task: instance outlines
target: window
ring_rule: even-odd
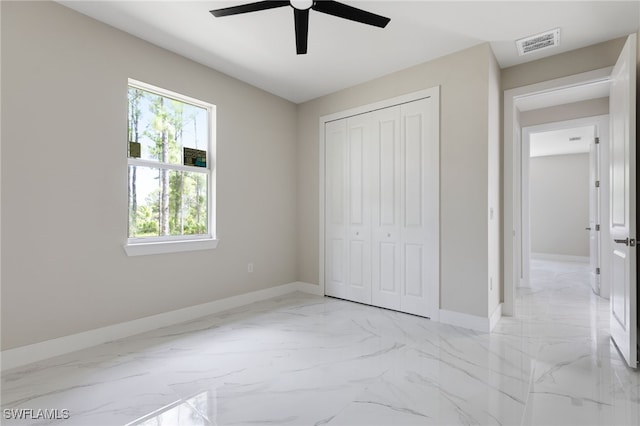
[[[128,255],[149,254],[215,248],[214,193],[215,177],[213,165],[215,155],[214,130],[214,106],[210,104],[129,79],[128,99],[128,237],[125,249]]]

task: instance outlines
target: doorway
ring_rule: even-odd
[[[614,67],[597,70],[505,91],[504,114],[504,231],[504,315],[515,315],[515,286],[522,277],[523,243],[522,202],[522,154],[520,113],[518,103],[528,98],[544,97],[549,94],[554,95],[572,89],[582,90],[602,84],[609,84],[610,145],[608,166],[610,179],[608,203],[610,214],[609,222],[610,242],[604,246],[610,265],[610,273],[607,277],[610,281],[610,339],[629,366],[635,369],[638,365],[637,294],[636,209],[636,124],[637,34],[630,34],[627,39]]]
[[[607,223],[609,215],[607,202],[601,202],[608,199],[609,178],[608,173],[608,147],[609,121],[608,114],[526,127],[522,129],[522,254],[520,286],[530,286],[531,259],[577,262],[588,264],[589,284],[594,293],[608,299],[609,295],[608,269],[607,258],[601,247],[609,240]],[[608,100],[604,99],[604,109],[608,109]]]
[[[504,252],[503,259],[504,270],[503,283],[503,315],[515,316],[516,288],[527,277],[523,274],[529,269],[524,263],[529,259],[525,252],[528,246],[527,236],[523,231],[522,178],[523,153],[522,138],[523,134],[521,110],[549,107],[566,103],[566,99],[580,100],[593,99],[602,96],[602,91],[607,91],[610,83],[612,67],[601,69],[505,91],[504,106],[504,137],[503,156],[504,160],[503,199]],[[595,90],[597,96],[592,95]]]

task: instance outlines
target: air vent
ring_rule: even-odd
[[[552,30],[542,33],[524,38],[516,41],[518,52],[520,56],[542,50],[558,46],[559,44],[559,37],[560,29],[557,28]]]
[[[570,136],[569,141],[579,141],[583,138],[579,137],[571,137]]]

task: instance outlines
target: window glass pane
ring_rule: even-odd
[[[129,166],[129,238],[142,238],[146,237],[207,234],[208,221],[207,206],[208,182],[206,173],[186,172],[138,166]]]
[[[189,104],[184,104],[184,124],[182,128],[181,141],[182,147],[192,148],[207,151],[208,139],[208,111],[204,108]]]
[[[129,227],[128,234],[129,238],[135,238],[156,236],[160,235],[160,170],[156,168],[143,167],[137,166],[129,166]]]
[[[183,146],[207,151],[208,141],[208,114],[205,108],[200,107],[133,87],[129,87],[128,128],[129,142],[140,143],[140,158],[174,164],[183,164]]]
[[[198,173],[175,171],[171,171],[169,177],[170,190],[169,195],[169,223],[170,235],[188,235],[207,234],[208,231],[207,226],[208,222],[207,215],[207,175],[204,173]]]

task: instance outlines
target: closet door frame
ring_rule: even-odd
[[[320,117],[319,122],[319,230],[319,294],[326,294],[325,285],[325,196],[326,189],[325,184],[326,177],[325,172],[326,151],[325,144],[325,124],[337,120],[348,118],[354,116],[427,98],[431,98],[433,103],[431,122],[431,136],[437,140],[437,166],[438,170],[434,177],[436,181],[431,183],[433,188],[438,188],[438,201],[439,199],[439,154],[440,132],[439,126],[440,118],[440,86],[431,88],[357,107]],[[436,233],[434,245],[438,247],[432,260],[431,264],[437,267],[437,278],[429,289],[432,296],[430,311],[432,312],[431,320],[439,321],[440,295],[439,250],[439,229]],[[436,220],[439,228],[439,201],[435,209],[438,213]]]

